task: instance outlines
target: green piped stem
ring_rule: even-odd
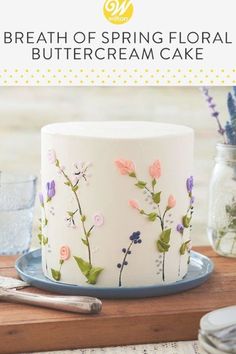
[[[95,227],[93,226],[91,227],[89,231],[90,232],[87,232],[85,224],[85,217],[83,213],[82,208],[77,192],[74,190],[73,189],[74,187],[72,182],[68,175],[67,175],[61,167],[59,162],[57,159],[57,165],[61,173],[62,173],[66,180],[68,182],[72,192],[73,193],[76,200],[78,206],[78,210],[81,218],[82,227],[83,229],[84,235],[86,239],[88,251],[88,257],[90,266],[92,267],[92,260],[91,249],[89,239],[89,234],[92,230]]]

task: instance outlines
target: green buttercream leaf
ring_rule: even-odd
[[[87,278],[87,282],[92,285],[96,284],[97,280],[98,277],[103,270],[103,268],[97,267],[93,267],[86,261],[79,257],[74,257],[75,260],[83,275]]]
[[[58,271],[54,269],[51,268],[51,273],[54,280],[59,281],[60,281],[61,277],[61,275],[60,271]]]
[[[154,203],[159,204],[161,200],[161,192],[158,193],[154,194],[153,193],[152,199]]]
[[[94,267],[90,269],[89,276],[87,277],[88,281],[88,283],[93,285],[96,284],[97,280],[98,277],[103,270],[103,268],[98,267]]]
[[[90,269],[91,271],[91,266],[88,262],[83,260],[82,258],[74,256],[74,258],[83,275],[87,278],[89,275]]]
[[[39,234],[37,235],[40,245],[42,245],[43,235],[41,234]]]
[[[81,239],[84,245],[88,246],[89,245],[87,240],[85,239]]]
[[[156,220],[157,216],[157,214],[155,213],[152,213],[148,214],[148,220],[154,222]]]
[[[67,186],[70,186],[72,184],[69,182],[65,182],[63,183]]]
[[[86,221],[86,216],[84,215],[81,216],[81,221],[84,222]]]
[[[72,186],[72,190],[75,194],[78,190],[80,188],[77,186],[73,187]]]
[[[147,183],[143,181],[139,181],[135,184],[138,188],[143,189],[145,188]]]
[[[188,215],[185,215],[183,218],[183,225],[185,228],[189,228],[191,220],[190,216],[189,218]]]
[[[188,249],[188,245],[190,242],[190,240],[189,240],[185,242],[181,245],[180,250],[180,255],[184,255],[187,251]]]
[[[169,244],[170,241],[171,229],[167,229],[163,231],[160,236],[160,240],[167,244]]]
[[[180,248],[180,255],[184,255],[186,252],[187,247],[186,246],[185,244],[182,244]]]
[[[48,243],[48,237],[44,237],[44,235],[42,241],[44,246],[46,246]]]
[[[130,174],[129,172],[129,176],[135,178],[133,177],[137,177],[136,176],[135,172],[131,172]]]
[[[158,248],[159,252],[164,253],[168,252],[170,247],[171,246],[167,244],[161,240],[158,240],[157,243],[157,250]]]
[[[58,168],[60,165],[60,163],[58,159],[57,159],[55,164]]]
[[[157,184],[156,179],[153,179],[152,182],[152,187],[154,188],[156,185]]]

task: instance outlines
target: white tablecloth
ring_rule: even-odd
[[[140,345],[119,347],[105,348],[84,349],[69,351],[46,352],[49,354],[55,353],[60,354],[202,354],[197,341],[191,342],[175,342],[171,343],[153,344]]]

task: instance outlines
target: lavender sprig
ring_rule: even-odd
[[[231,122],[227,122],[226,125],[226,129],[227,143],[231,145],[236,145],[236,133],[232,126],[233,125],[229,123]]]
[[[216,120],[218,127],[218,133],[225,138],[225,130],[222,125],[219,118],[220,113],[216,110],[216,105],[212,96],[210,96],[209,91],[210,90],[206,87],[203,87],[202,90],[211,113],[211,116],[216,119]]]
[[[228,95],[227,106],[228,104],[228,109],[230,117],[230,122],[229,120],[226,124],[226,133],[228,144],[235,145],[236,145],[236,87],[233,87],[233,93],[230,92]]]

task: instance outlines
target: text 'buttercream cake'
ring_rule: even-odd
[[[193,142],[194,138],[192,129],[182,126],[148,122],[75,122],[48,125],[42,128],[42,191],[39,196],[42,209],[42,220],[39,236],[42,246],[43,273],[52,280],[64,283],[98,287],[128,287],[154,285],[174,282],[183,278],[187,274],[191,244],[190,235],[194,201],[193,190]]]

